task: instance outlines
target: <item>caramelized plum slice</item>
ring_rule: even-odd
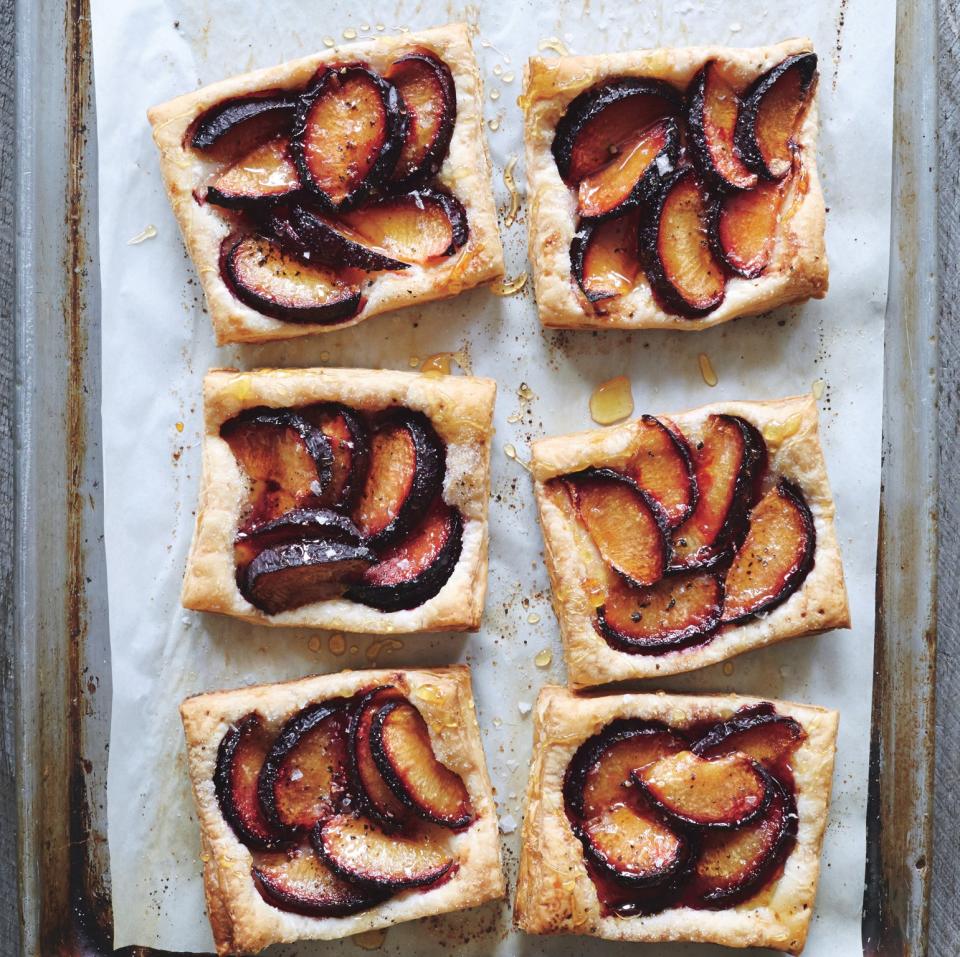
[[[397,798],[379,771],[370,746],[370,727],[377,712],[390,702],[406,700],[400,691],[392,686],[384,686],[372,690],[365,695],[351,717],[349,731],[351,780],[355,791],[361,799],[361,810],[382,826],[389,828],[402,824],[409,815],[406,805]]]
[[[370,820],[352,815],[338,815],[317,824],[312,833],[313,844],[325,862],[344,879],[391,891],[434,884],[449,874],[456,862],[444,847],[434,841],[427,832],[410,835],[385,832]]]
[[[194,149],[207,150],[218,145],[230,134],[234,134],[242,127],[250,126],[254,120],[259,124],[266,119],[281,127],[289,125],[293,118],[296,102],[294,97],[282,90],[269,90],[225,100],[207,109],[193,123],[188,134],[190,144]]]
[[[326,208],[336,211],[353,207],[389,178],[406,135],[408,119],[402,100],[395,87],[361,64],[341,66],[321,66],[309,87],[299,99],[294,125],[291,151],[302,182]]]
[[[313,917],[343,917],[366,910],[385,900],[388,895],[369,886],[345,881],[338,877],[310,847],[299,847],[287,854],[275,854],[259,859],[252,872],[255,884],[262,897],[270,904],[285,911]]]
[[[637,241],[637,232],[639,224],[639,213],[633,212],[598,223],[586,223],[579,228],[571,244],[571,264],[574,277],[589,301],[594,302],[626,294],[633,288],[639,268]]]
[[[613,158],[605,165],[580,181],[578,188],[577,207],[579,215],[586,219],[599,219],[619,215],[639,206],[653,196],[660,187],[663,177],[673,170],[677,162],[679,138],[678,127],[672,119],[666,119],[633,133],[618,146]]]
[[[735,149],[744,164],[765,179],[781,179],[791,170],[796,145],[794,141],[801,115],[811,96],[817,72],[817,56],[813,53],[802,53],[787,58],[757,79],[744,96],[735,132]]]
[[[408,807],[424,819],[440,826],[455,829],[466,827],[473,819],[469,793],[460,777],[440,762],[435,756],[426,723],[417,708],[409,702],[392,701],[378,710],[373,719],[370,731],[370,747],[379,771],[395,795]]]
[[[632,134],[648,127],[660,119],[681,112],[681,98],[675,89],[665,82],[639,78],[624,78],[581,93],[571,102],[556,128],[552,149],[561,177],[571,186],[606,165],[617,152],[620,144]]]
[[[750,514],[748,533],[726,574],[724,620],[730,623],[741,622],[759,613],[770,610],[783,602],[798,589],[813,566],[816,538],[814,520],[800,490],[786,479],[781,480],[767,492]]]
[[[727,720],[716,725],[691,747],[692,751],[704,757],[711,758],[737,751],[744,753],[768,769],[780,765],[807,737],[802,726],[793,717],[779,715],[774,710],[742,709]]]
[[[342,593],[345,585],[360,580],[364,572],[376,562],[376,556],[366,544],[354,545],[328,540],[292,542],[261,550],[240,575],[239,586],[242,594],[252,605],[271,615],[334,597]]]
[[[251,524],[277,517],[311,498],[331,482],[332,453],[330,443],[321,431],[291,410],[260,407],[245,411],[221,426],[221,436],[227,443],[250,483]]]
[[[674,831],[655,814],[646,808],[623,804],[604,809],[599,815],[588,820],[583,827],[583,841],[588,854],[601,870],[619,882],[638,887],[647,887],[662,883],[677,874],[686,862],[688,845],[684,837]]]
[[[263,549],[294,542],[309,540],[320,540],[358,546],[363,543],[358,529],[348,518],[329,509],[305,508],[295,508],[274,519],[258,522],[240,531],[235,539],[236,561],[238,567],[245,567]]]
[[[710,415],[695,453],[695,467],[699,498],[692,514],[673,531],[673,567],[689,569],[711,567],[726,558],[729,548],[740,541],[746,529],[746,515],[755,500],[756,491],[767,462],[766,446],[762,436],[750,423],[740,417],[728,415]]]
[[[267,818],[274,827],[287,834],[308,830],[318,821],[336,812],[347,790],[348,758],[346,740],[348,709],[344,698],[307,706],[284,725],[265,759],[258,781],[259,800]]]
[[[641,223],[639,245],[654,296],[665,311],[690,318],[706,316],[724,301],[726,281],[724,271],[714,257],[709,237],[709,211],[704,193],[692,169],[686,166],[664,182],[652,201],[650,215]]]
[[[409,117],[408,130],[397,160],[392,179],[395,189],[402,190],[421,185],[438,172],[447,154],[455,123],[457,110],[455,83],[447,65],[430,50],[417,49],[396,60],[387,71],[386,77],[399,91]]]
[[[322,493],[321,500],[333,507],[352,508],[358,498],[365,481],[369,464],[369,441],[366,427],[359,415],[347,406],[337,403],[322,403],[299,410],[302,417],[320,429],[330,442],[332,454],[331,479],[329,485]]]
[[[740,105],[737,93],[724,77],[716,61],[709,61],[692,81],[689,99],[688,124],[693,157],[703,178],[721,190],[742,190],[751,188],[758,183],[758,176],[744,165],[734,149],[734,138]]]
[[[421,413],[404,410],[394,410],[384,415],[372,436],[370,446],[370,466],[355,516],[357,525],[376,547],[385,546],[408,534],[422,518],[439,491],[445,469],[445,451],[428,418]]]
[[[740,827],[762,814],[770,800],[772,789],[770,775],[746,755],[738,752],[707,760],[690,751],[682,751],[666,756],[637,772],[633,777],[648,798],[670,818],[689,825],[723,829]]]
[[[331,270],[319,265],[308,265],[286,253],[278,243],[264,236],[250,235],[238,239],[227,236],[221,247],[220,266],[222,278],[239,301],[262,314],[282,321],[331,325],[353,317],[362,307],[362,297],[359,289],[346,283]]]
[[[207,190],[206,201],[224,207],[238,209],[254,209],[289,198],[301,188],[296,168],[289,156],[289,139],[282,137],[270,140],[255,147],[218,175]]]
[[[566,477],[566,481],[579,516],[604,560],[629,582],[638,586],[653,584],[663,576],[669,557],[665,520],[659,506],[629,478],[609,469],[589,469]]]
[[[400,195],[386,198],[344,215],[344,222],[368,242],[385,250],[388,254],[408,263],[425,264],[450,256],[466,243],[469,233],[466,213],[461,203],[453,196],[435,190],[421,189]]]
[[[636,588],[625,582],[614,583],[609,587],[603,603],[596,611],[596,629],[613,648],[629,653],[658,654],[681,649],[708,640],[720,624],[723,606],[723,588],[719,577],[709,571],[669,575],[650,587]]]
[[[716,831],[707,833],[701,842],[698,857],[693,867],[690,892],[698,902],[709,907],[726,908],[746,900],[762,888],[791,851],[797,833],[798,817],[794,799],[779,781],[771,778],[771,800],[764,813],[754,821],[735,831]]]
[[[216,794],[221,811],[238,838],[249,847],[260,850],[277,849],[285,844],[285,835],[272,827],[263,812],[257,794],[258,777],[271,743],[271,737],[265,729],[260,714],[250,713],[229,729],[219,744],[214,780]]]
[[[459,512],[443,503],[441,495],[437,497],[424,518],[405,538],[381,551],[379,562],[365,572],[361,583],[352,587],[347,594],[348,599],[387,611],[393,611],[417,607],[437,595],[449,579],[460,557],[462,546],[462,520]]]
[[[697,499],[697,485],[691,454],[685,438],[677,429],[669,427],[651,415],[643,415],[637,423],[634,451],[629,467],[629,473],[639,486],[660,505],[666,517],[668,527],[674,528],[689,516]]]
[[[761,275],[767,268],[774,245],[784,191],[783,181],[764,181],[748,191],[726,195],[717,201],[711,222],[712,243],[718,255],[733,272],[745,278],[752,279]]]

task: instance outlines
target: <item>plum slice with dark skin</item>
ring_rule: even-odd
[[[697,484],[691,453],[685,438],[677,428],[672,428],[651,415],[642,415],[636,424],[636,435],[633,445],[633,453],[628,469],[630,475],[643,490],[659,503],[665,515],[668,527],[673,528],[683,522],[692,512],[697,500]]]
[[[784,181],[762,181],[750,190],[718,197],[715,201],[710,220],[711,241],[716,254],[733,273],[748,279],[758,278],[767,269],[773,251],[784,193]]]
[[[332,212],[345,210],[362,202],[374,188],[382,186],[389,179],[406,136],[408,118],[402,99],[394,86],[360,63],[338,66],[322,66],[299,100],[293,126],[291,152],[303,184],[323,206]]]
[[[719,576],[708,570],[683,574],[670,574],[651,586],[636,588],[625,582],[614,582],[608,587],[603,604],[596,609],[595,626],[600,635],[616,650],[634,654],[662,654],[705,642],[714,635],[721,622],[723,603],[723,588]]]
[[[273,519],[249,526],[238,532],[235,542],[236,555],[238,567],[245,566],[263,549],[298,541],[319,540],[357,546],[363,544],[359,531],[349,518],[330,509],[314,508],[295,508]]]
[[[568,184],[573,185],[610,162],[622,142],[632,134],[667,116],[678,114],[682,107],[682,98],[673,87],[664,82],[640,78],[623,78],[583,92],[573,99],[556,127],[552,150],[560,175]]]
[[[433,189],[420,189],[373,202],[343,215],[343,222],[369,243],[401,261],[412,264],[429,264],[452,255],[468,241],[469,229],[465,208],[454,196]]]
[[[734,138],[740,107],[739,98],[736,91],[724,77],[717,61],[709,61],[693,79],[689,92],[688,125],[692,155],[702,177],[719,190],[743,190],[753,188],[758,182],[758,175],[746,167],[735,151]]]
[[[639,235],[639,247],[648,279],[656,301],[664,311],[688,318],[700,318],[715,310],[725,299],[726,277],[722,267],[713,254],[709,228],[710,210],[705,193],[692,168],[688,166],[677,171],[663,181],[651,200],[649,214],[642,220]]]
[[[757,429],[741,417],[719,414],[708,417],[695,452],[695,471],[699,498],[691,515],[672,531],[672,568],[677,569],[702,569],[715,566],[729,557],[729,551],[739,543],[746,532],[747,513],[756,499],[757,491],[767,463],[766,444]]]
[[[332,454],[331,477],[329,485],[321,492],[320,501],[334,508],[350,509],[355,505],[365,481],[369,464],[369,439],[367,429],[361,417],[353,409],[338,403],[320,403],[299,410],[302,417],[320,429],[330,442]]]
[[[741,827],[761,815],[769,803],[773,791],[771,775],[745,754],[737,752],[708,760],[690,751],[681,751],[666,756],[634,773],[633,778],[650,802],[671,819],[683,824],[707,828],[727,829]]]
[[[407,133],[393,172],[391,184],[395,190],[402,191],[421,185],[438,172],[447,155],[457,115],[456,87],[450,70],[442,60],[429,50],[418,48],[402,56],[392,64],[386,72],[386,77],[398,90],[408,113],[409,120]]]
[[[226,237],[221,247],[220,271],[225,283],[240,302],[268,317],[288,322],[333,325],[350,319],[360,311],[364,302],[359,288],[348,283],[329,268],[319,265],[308,265],[285,251],[279,243],[267,237],[251,234],[240,238]]]
[[[461,778],[436,758],[426,723],[417,708],[409,702],[392,701],[376,711],[370,730],[370,747],[379,772],[398,799],[423,819],[442,827],[459,830],[470,824],[473,816],[469,794]]]
[[[735,150],[742,162],[762,178],[771,180],[784,178],[791,169],[796,145],[794,140],[801,116],[812,95],[817,75],[817,55],[809,51],[786,58],[757,79],[744,95],[735,130]]]
[[[344,880],[336,875],[310,847],[301,846],[289,853],[266,855],[259,858],[252,870],[255,885],[265,901],[282,910],[313,917],[343,917],[369,909],[385,900],[390,894],[367,885]]]
[[[776,607],[785,601],[800,587],[813,565],[816,542],[816,532],[813,517],[800,489],[782,477],[764,496],[750,513],[748,534],[734,556],[725,578],[725,596],[724,623],[738,623]]]
[[[662,577],[669,561],[669,549],[665,517],[659,505],[631,479],[610,469],[589,469],[566,476],[564,480],[568,487],[578,515],[605,562],[629,582],[638,586],[652,585]]]
[[[619,145],[616,155],[605,165],[580,181],[577,191],[577,212],[583,219],[597,220],[620,215],[649,201],[660,189],[663,179],[676,168],[679,145],[679,132],[675,120],[668,118],[633,133]]]
[[[730,718],[717,724],[690,747],[692,751],[704,757],[711,758],[738,751],[746,754],[769,770],[782,765],[806,738],[806,733],[800,723],[791,717],[777,714],[773,708],[760,706],[740,710]]]
[[[255,122],[261,124],[265,118],[279,126],[287,126],[292,122],[296,106],[296,96],[281,90],[267,90],[253,94],[224,100],[207,109],[192,123],[188,131],[188,140],[191,147],[200,150],[208,150],[218,145],[231,134],[236,134],[240,128],[248,126]]]
[[[373,547],[384,547],[409,533],[423,517],[439,491],[445,469],[445,450],[427,417],[421,413],[395,408],[382,416],[370,439],[370,465],[360,499],[354,513],[354,520]]]
[[[259,713],[250,713],[227,731],[219,745],[214,778],[215,791],[221,811],[238,838],[249,847],[259,850],[278,849],[286,844],[286,835],[272,826],[263,813],[257,793],[257,781],[272,740]]]
[[[264,761],[257,785],[259,800],[267,819],[274,828],[288,836],[308,831],[317,822],[337,812],[348,792],[348,763],[347,732],[349,709],[347,699],[335,699],[307,706],[292,717],[280,731]]]
[[[639,223],[639,213],[635,211],[599,223],[588,222],[581,225],[571,243],[571,266],[573,275],[587,299],[592,303],[627,294],[634,287],[639,268],[637,238]]]
[[[443,846],[432,838],[428,832],[405,834],[386,832],[369,819],[342,813],[317,823],[310,837],[317,852],[333,871],[346,880],[390,891],[433,885],[451,874],[455,866],[455,860]]]
[[[255,147],[220,173],[208,188],[205,197],[208,203],[234,209],[256,209],[289,199],[301,189],[296,168],[289,156],[289,140],[284,137],[272,139]]]
[[[462,546],[462,519],[459,512],[443,503],[439,494],[423,519],[406,537],[380,551],[378,563],[365,571],[362,581],[348,590],[346,598],[386,611],[393,611],[417,607],[437,595],[449,579],[460,557]]]

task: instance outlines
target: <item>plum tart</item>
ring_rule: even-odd
[[[476,720],[469,668],[457,666],[421,671],[355,671],[193,696],[181,704],[191,779],[201,827],[206,899],[218,954],[251,954],[273,943],[315,939],[336,939],[404,921],[473,907],[504,895],[495,807]]]
[[[522,930],[535,934],[569,933],[636,942],[698,941],[738,947],[767,947],[799,955],[804,946],[812,913],[830,797],[838,721],[837,712],[805,705],[743,697],[650,694],[580,697],[556,686],[542,689],[535,710],[533,761],[528,784],[514,920]]]
[[[699,330],[738,317],[825,295],[829,276],[824,243],[825,211],[816,162],[818,60],[807,39],[751,49],[707,47],[648,50],[607,55],[532,59],[527,63],[523,96],[528,190],[530,201],[529,249],[541,322],[549,327]]]
[[[181,601],[189,609],[218,612],[262,624],[291,625],[373,633],[477,629],[482,612],[487,576],[487,518],[490,442],[495,385],[491,379],[384,371],[309,369],[301,370],[211,371],[205,379],[204,470],[195,533],[186,571]]]
[[[481,81],[466,25],[456,24],[419,33],[373,39],[225,80],[151,109],[149,115],[171,204],[201,280],[218,343],[283,339],[342,328],[383,312],[452,295],[503,275],[503,255],[496,224],[489,158],[483,131]]]
[[[849,626],[849,613],[839,548],[833,523],[834,509],[818,434],[818,409],[812,395],[761,402],[720,402],[679,414],[647,416],[611,428],[535,441],[531,465],[555,609],[560,625],[570,683],[574,688],[689,671],[788,638]]]

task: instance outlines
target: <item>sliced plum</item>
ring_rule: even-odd
[[[386,72],[386,77],[399,91],[409,117],[408,129],[393,172],[392,183],[395,189],[404,190],[421,185],[438,172],[447,155],[456,119],[457,107],[455,82],[447,65],[430,50],[419,48],[404,55],[394,62]]]
[[[716,725],[691,747],[692,751],[704,757],[711,758],[737,751],[744,753],[768,769],[780,766],[806,738],[805,730],[794,718],[777,714],[774,710],[762,710],[758,708],[750,708],[739,711],[730,718]]]
[[[757,490],[767,463],[766,446],[762,436],[755,427],[741,417],[717,414],[708,417],[695,452],[695,471],[699,497],[693,512],[683,523],[673,530],[672,549],[673,568],[687,569],[711,567],[728,558],[730,549],[740,543],[746,531],[747,514],[756,499]]]
[[[354,518],[359,528],[377,548],[385,546],[408,534],[424,516],[440,489],[445,469],[445,451],[429,420],[421,413],[396,408],[382,416],[370,439],[370,465]]]
[[[735,132],[740,109],[740,102],[736,91],[724,77],[717,61],[709,61],[694,78],[689,92],[688,125],[693,156],[702,177],[712,185],[722,190],[741,190],[753,188],[758,182],[758,175],[746,167],[735,151],[734,142]]]
[[[360,63],[340,66],[322,66],[298,102],[291,145],[291,152],[304,186],[330,211],[341,211],[357,205],[390,177],[406,136],[408,117],[401,98],[395,87]]]
[[[395,611],[417,607],[437,595],[451,576],[460,558],[462,547],[462,518],[457,510],[446,505],[439,494],[425,516],[405,538],[381,551],[378,563],[366,570],[360,583],[351,587],[347,594],[348,599],[387,611]]]
[[[191,125],[188,132],[190,147],[201,150],[208,150],[220,144],[230,134],[235,134],[243,127],[248,127],[256,123],[259,133],[261,127],[270,126],[278,130],[289,126],[292,122],[296,106],[296,96],[281,90],[268,90],[222,101],[204,111]]]
[[[266,817],[260,804],[257,792],[258,777],[273,739],[266,729],[260,715],[255,712],[247,715],[227,731],[219,745],[214,776],[215,791],[221,811],[238,838],[249,847],[259,850],[277,849],[285,844],[287,836],[272,826]]]
[[[673,87],[661,81],[639,78],[623,78],[583,92],[573,99],[556,127],[552,150],[561,177],[570,185],[576,184],[608,163],[618,152],[623,141],[638,130],[644,129],[667,116],[678,114],[682,107],[681,97]]]
[[[311,499],[330,484],[332,473],[332,451],[329,441],[321,431],[292,410],[258,407],[241,413],[224,424],[220,432],[250,483],[250,508],[249,525],[275,518]]]
[[[600,222],[587,222],[580,226],[571,243],[571,268],[578,285],[589,301],[594,302],[627,294],[634,287],[639,268],[637,238],[639,223],[639,212],[633,212]]]
[[[726,829],[739,827],[757,818],[767,808],[772,792],[771,776],[747,755],[737,752],[708,760],[690,751],[681,751],[664,757],[634,774],[634,778],[648,799],[670,818],[684,824],[701,827]]]
[[[206,201],[223,207],[237,209],[256,209],[288,199],[300,190],[300,183],[296,168],[289,156],[289,140],[284,137],[272,139],[255,147],[219,174],[206,191]]]
[[[674,651],[707,641],[720,625],[723,607],[723,589],[720,577],[709,571],[682,574],[671,574],[651,586],[636,588],[625,582],[612,583],[596,613],[596,629],[615,650],[638,654],[659,654]]]
[[[765,179],[781,179],[791,170],[796,145],[795,138],[801,116],[814,90],[817,73],[817,55],[811,52],[789,56],[757,79],[744,96],[736,126],[735,137],[735,150],[744,164]]]
[[[370,727],[377,712],[390,702],[406,700],[401,692],[393,686],[382,686],[366,693],[351,716],[349,731],[351,777],[354,789],[361,799],[361,811],[369,816],[382,826],[392,828],[399,826],[408,818],[410,813],[406,805],[396,796],[379,771],[370,746]]]
[[[262,314],[282,321],[331,325],[351,318],[358,313],[364,301],[359,289],[343,280],[332,270],[321,265],[308,265],[287,253],[279,243],[264,236],[252,234],[238,239],[228,236],[221,245],[220,270],[224,281],[239,301]]]
[[[349,518],[329,509],[307,508],[295,508],[273,519],[257,522],[240,530],[235,538],[235,560],[238,568],[245,568],[263,549],[306,540],[332,542],[355,546],[363,544],[359,531]]]
[[[343,880],[330,869],[311,848],[302,846],[288,853],[265,856],[259,859],[252,872],[255,884],[262,897],[270,904],[282,910],[314,917],[342,917],[363,911],[382,902],[388,895],[367,885]]]
[[[642,222],[639,234],[639,245],[647,276],[656,300],[664,311],[688,318],[697,318],[709,314],[724,301],[727,276],[713,254],[709,232],[710,211],[704,191],[692,168],[688,166],[677,171],[661,183],[652,200],[650,213]]]
[[[589,469],[565,478],[580,519],[604,560],[630,583],[638,586],[651,585],[662,577],[669,561],[669,549],[665,519],[659,505],[629,478],[609,469]]]
[[[761,181],[757,186],[746,191],[729,194],[717,200],[711,218],[711,240],[717,254],[732,272],[745,278],[752,279],[762,275],[769,264],[775,241],[784,192],[784,181]]]
[[[307,831],[318,821],[336,813],[348,791],[348,757],[346,737],[349,716],[347,702],[342,698],[307,706],[287,722],[278,735],[264,761],[257,785],[260,804],[273,827],[288,835]]]
[[[342,215],[344,222],[364,239],[399,260],[412,264],[429,264],[452,255],[468,241],[469,229],[465,208],[454,196],[433,189],[421,189],[385,198]]]
[[[660,189],[663,179],[676,168],[679,145],[679,130],[674,120],[668,118],[631,134],[620,144],[614,157],[606,164],[580,181],[577,192],[577,210],[582,218],[595,220],[620,215],[652,199]]]
[[[636,434],[629,469],[630,475],[642,489],[660,505],[665,515],[668,527],[674,528],[689,516],[697,500],[697,483],[691,453],[685,438],[676,428],[672,428],[651,415],[643,415],[636,424]]]
[[[748,532],[725,577],[726,598],[723,617],[726,623],[742,622],[753,616],[771,610],[785,601],[800,587],[813,565],[816,542],[816,532],[813,517],[800,490],[792,483],[783,478],[766,493],[750,514]]]
[[[332,454],[331,477],[329,485],[321,494],[321,501],[332,507],[350,509],[355,505],[365,481],[369,464],[369,439],[366,426],[360,416],[347,406],[337,403],[319,403],[300,410],[300,414],[324,433],[330,443]]]
[[[440,826],[455,829],[466,827],[474,819],[469,794],[461,778],[436,758],[426,723],[416,707],[407,701],[392,701],[377,711],[370,727],[370,747],[378,769],[392,791],[408,807],[425,820]]]
[[[771,800],[761,816],[742,827],[732,831],[715,831],[705,834],[699,846],[699,853],[693,867],[688,893],[701,905],[713,908],[727,908],[747,900],[763,887],[792,850],[797,832],[798,817],[794,798],[780,782],[771,778]]]
[[[342,813],[318,823],[311,836],[315,849],[336,874],[347,880],[390,891],[432,885],[449,875],[456,864],[453,857],[426,832],[409,835],[386,832],[369,819]]]

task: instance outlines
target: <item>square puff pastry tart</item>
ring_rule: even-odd
[[[148,113],[168,195],[188,249],[200,276],[218,344],[277,340],[336,330],[388,311],[456,295],[479,284],[503,277],[504,265],[492,191],[489,152],[483,130],[482,83],[466,24],[452,24],[420,32],[362,41],[224,80],[151,108]],[[201,113],[223,100],[264,91],[294,91],[304,88],[322,64],[363,61],[381,74],[394,60],[417,47],[432,51],[450,68],[456,89],[456,120],[446,158],[434,180],[457,198],[466,210],[470,233],[467,243],[455,254],[437,264],[412,266],[401,272],[373,273],[362,285],[364,303],[359,312],[347,320],[330,324],[284,321],[264,315],[239,301],[222,278],[219,263],[221,241],[232,231],[234,218],[230,211],[196,200],[193,192],[204,185],[217,165],[186,142],[189,127]]]
[[[642,420],[633,420],[617,426],[538,440],[532,444],[531,468],[545,546],[545,558],[551,582],[553,606],[560,625],[570,686],[577,689],[630,679],[658,677],[695,670],[789,638],[851,626],[840,551],[834,526],[834,507],[818,432],[818,406],[811,395],[772,400],[715,402],[687,412],[659,417],[677,426],[690,442],[694,442],[711,414],[740,416],[755,427],[766,445],[769,472],[787,479],[800,490],[813,519],[816,539],[810,570],[797,589],[781,604],[744,622],[721,625],[710,640],[657,654],[628,653],[617,649],[600,635],[595,625],[595,600],[589,593],[588,582],[603,579],[602,560],[573,511],[560,496],[552,495],[547,484],[553,478],[593,467],[626,469],[634,453]]]
[[[628,694],[579,697],[560,687],[548,686],[540,691],[535,711],[533,759],[527,790],[514,918],[517,927],[531,934],[580,934],[621,941],[647,942],[690,941],[715,943],[731,947],[767,947],[799,955],[806,941],[818,882],[821,850],[828,814],[839,717],[836,711],[801,704],[729,695]],[[584,864],[584,852],[566,814],[563,791],[566,769],[580,745],[616,719],[637,719],[661,722],[680,731],[727,719],[744,707],[772,705],[777,714],[800,723],[806,736],[790,758],[798,820],[795,843],[778,876],[774,876],[752,898],[724,909],[700,909],[680,904],[653,913],[630,916],[604,915],[595,885]]]
[[[415,919],[470,908],[504,896],[505,888],[501,866],[497,817],[477,724],[469,668],[462,665],[427,670],[405,671],[347,671],[286,682],[202,694],[186,699],[180,708],[185,734],[190,775],[201,828],[206,899],[218,955],[255,953],[272,943],[337,939]],[[275,729],[308,705],[351,696],[380,685],[392,685],[415,705],[426,722],[435,756],[463,780],[475,818],[467,829],[443,834],[447,850],[458,864],[454,876],[432,887],[401,892],[368,910],[342,917],[309,916],[282,910],[267,902],[258,891],[251,874],[255,856],[237,837],[220,810],[214,779],[220,743],[226,733],[252,712],[258,713],[268,728]]]
[[[225,614],[261,625],[306,627],[381,634],[478,629],[482,615],[487,582],[489,463],[496,382],[485,378],[378,370],[310,369],[210,370],[204,381],[203,469],[194,536],[187,563],[181,599],[187,609]],[[292,409],[320,402],[339,403],[369,414],[400,407],[426,416],[446,450],[441,499],[461,513],[463,546],[448,579],[437,594],[415,607],[388,612],[343,598],[327,599],[270,615],[252,604],[242,595],[237,582],[234,546],[249,483],[222,433],[220,426],[245,410],[262,407]]]
[[[632,291],[591,305],[581,292],[572,273],[570,249],[577,227],[575,194],[562,180],[551,150],[557,124],[576,95],[609,79],[639,77],[667,82],[682,94],[700,69],[710,60],[721,61],[725,78],[740,90],[787,57],[812,50],[809,39],[793,39],[765,47],[739,48],[716,46],[656,49],[585,56],[530,59],[525,68],[524,96],[526,168],[529,211],[529,248],[540,320],[546,327],[701,330],[740,316],[762,313],[784,304],[826,296],[828,269],[824,240],[825,206],[817,171],[816,150],[818,119],[816,97],[811,97],[795,138],[802,160],[800,175],[794,174],[783,202],[790,215],[782,215],[768,266],[757,279],[729,278],[723,303],[704,316],[690,319],[663,311],[656,302],[641,269]]]

